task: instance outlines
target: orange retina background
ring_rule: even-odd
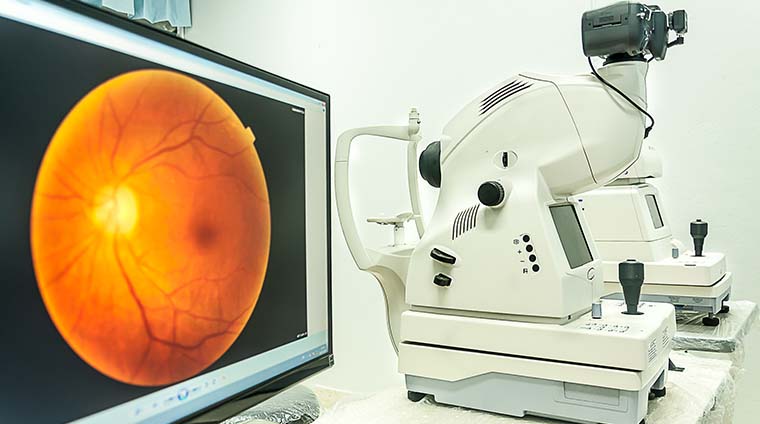
[[[157,70],[142,70],[123,74],[98,86],[79,101],[62,121],[47,149],[37,177],[31,215],[31,240],[33,261],[39,289],[50,316],[61,335],[80,358],[105,375],[122,382],[142,386],[167,385],[191,377],[212,364],[231,346],[249,320],[261,291],[268,260],[271,230],[268,192],[263,169],[253,143],[254,137],[223,99],[203,84],[179,73]]]

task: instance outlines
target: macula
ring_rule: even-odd
[[[196,375],[222,357],[244,329],[257,303],[264,281],[269,255],[271,228],[269,198],[264,172],[254,144],[255,137],[223,99],[203,83],[180,73],[162,70],[140,70],[122,74],[99,85],[83,97],[61,122],[48,146],[37,176],[30,219],[32,255],[38,287],[50,318],[65,341],[81,359],[106,376],[131,385],[152,386],[171,384]]]

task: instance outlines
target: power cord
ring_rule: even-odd
[[[601,82],[605,85],[613,90],[621,96],[628,102],[647,117],[648,117],[651,122],[651,124],[645,128],[644,134],[644,138],[647,138],[655,124],[655,121],[651,114],[637,104],[630,98],[624,93],[616,87],[609,83],[603,78],[598,74],[592,62],[591,56],[587,58],[593,75]]]

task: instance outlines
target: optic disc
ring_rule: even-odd
[[[122,185],[115,186],[107,186],[100,190],[95,197],[93,208],[93,219],[97,226],[106,233],[111,234],[129,234],[134,228],[138,219],[137,201],[133,191]]]

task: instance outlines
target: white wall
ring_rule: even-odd
[[[419,107],[425,141],[434,141],[449,118],[474,97],[517,72],[577,73],[588,71],[580,46],[579,22],[582,11],[607,3],[599,0],[550,1],[334,0],[308,1],[289,0],[249,1],[242,0],[193,1],[193,24],[188,39],[259,67],[332,94],[332,143],[347,128],[376,124],[404,124],[409,106]],[[759,204],[753,191],[760,155],[760,63],[757,45],[760,32],[749,18],[760,13],[760,3],[748,1],[725,2],[660,0],[665,9],[687,8],[691,27],[685,46],[669,50],[667,62],[653,63],[649,77],[650,110],[658,121],[651,137],[665,159],[666,178],[658,182],[676,236],[689,242],[688,221],[700,216],[711,224],[706,248],[725,251],[735,274],[735,297],[760,301],[760,285],[754,283],[760,264],[755,258],[760,233]],[[401,381],[386,333],[381,291],[372,277],[357,270],[349,256],[333,209],[333,288],[336,367],[317,378],[322,383],[350,390],[371,391]],[[359,217],[396,213],[410,209],[404,196],[403,149],[397,145],[368,140],[352,158],[352,192]],[[752,409],[760,406],[760,391],[749,383],[760,374],[760,344],[747,359],[748,372],[739,388],[737,422],[751,422]],[[366,244],[377,245],[390,241],[390,230],[359,223]],[[426,213],[433,208],[434,192],[426,190]]]

